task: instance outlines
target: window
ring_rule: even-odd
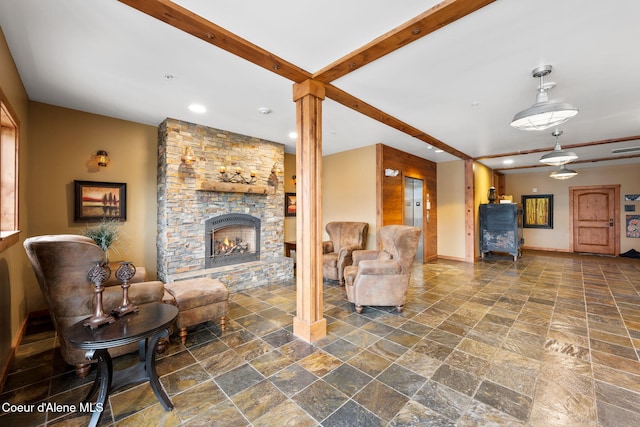
[[[19,126],[16,114],[8,103],[7,99],[4,93],[0,89],[0,251],[4,250],[18,241],[18,154]]]

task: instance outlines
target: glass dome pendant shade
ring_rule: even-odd
[[[565,166],[567,165],[562,165],[559,170],[551,172],[550,177],[556,179],[565,180],[573,177],[577,175],[578,173],[574,170],[569,169]]]
[[[532,76],[540,79],[540,84],[538,88],[538,93],[536,97],[536,103],[530,107],[516,114],[513,119],[510,125],[516,129],[529,131],[536,130],[542,130],[559,125],[567,121],[579,113],[578,109],[569,103],[549,100],[547,92],[553,88],[556,84],[544,84],[544,76],[550,74],[552,69],[552,65],[546,65],[532,70]]]
[[[538,162],[554,166],[559,166],[568,163],[577,159],[578,157],[574,152],[562,150],[557,138],[563,133],[562,130],[556,129],[552,134],[556,138],[556,142],[553,151],[542,156]]]

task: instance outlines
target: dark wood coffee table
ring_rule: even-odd
[[[84,402],[90,402],[94,394],[98,392],[89,426],[93,427],[99,424],[109,393],[125,386],[148,380],[156,396],[166,411],[173,410],[173,405],[163,389],[156,372],[155,363],[155,350],[159,339],[168,336],[169,327],[178,314],[178,308],[170,304],[152,303],[139,306],[139,311],[117,318],[115,322],[92,329],[83,326],[83,320],[68,328],[66,332],[67,340],[76,348],[87,350],[86,355],[87,360],[96,360],[98,364],[95,380]],[[136,342],[139,344],[139,355],[140,363],[130,367],[114,373],[111,359],[108,349]]]

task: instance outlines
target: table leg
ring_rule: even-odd
[[[104,409],[106,409],[106,401],[111,387],[113,370],[111,357],[106,349],[101,349],[97,350],[91,350],[86,353],[85,357],[89,360],[97,360],[96,377],[92,386],[84,401],[85,403],[89,403],[97,389],[98,393],[95,407],[89,423],[89,427],[94,427],[98,425],[102,416]]]
[[[168,411],[172,410],[174,406],[164,390],[158,378],[155,363],[156,346],[160,338],[164,338],[168,336],[168,329],[151,336],[149,344],[146,346],[145,365],[145,369],[148,375],[150,384],[156,396],[164,408],[164,409]]]

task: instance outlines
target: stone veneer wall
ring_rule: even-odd
[[[219,167],[224,166],[233,172],[237,166],[241,168],[244,176],[249,176],[250,171],[257,171],[258,185],[266,185],[274,163],[282,170],[284,166],[284,146],[281,144],[168,118],[159,127],[158,160],[158,236],[157,240],[158,260],[158,278],[166,283],[196,277],[208,277],[220,279],[232,291],[246,289],[282,280],[293,278],[293,260],[284,256],[284,201],[283,176],[279,175],[279,184],[275,188],[270,185],[268,194],[229,193],[197,190],[200,181],[214,182],[219,180]],[[205,241],[204,237],[205,221],[209,218],[229,213],[239,213],[252,215],[261,218],[261,237],[260,260],[241,264],[205,269]],[[184,165],[181,160],[183,150],[190,146],[198,160],[191,166]]]

